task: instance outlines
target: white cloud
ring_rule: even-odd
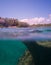
[[[30,19],[23,19],[19,21],[24,22],[25,22],[31,25],[34,24],[46,24],[51,23],[51,13],[48,18],[41,17],[37,17]]]

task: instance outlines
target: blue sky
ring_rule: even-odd
[[[22,19],[27,19],[37,17],[47,17],[50,13],[51,15],[51,0],[0,0],[0,16],[2,17],[6,17],[11,18],[9,17],[13,18]]]

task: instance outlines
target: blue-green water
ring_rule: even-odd
[[[37,47],[37,46],[35,46],[32,48],[31,45],[36,42],[30,42],[30,40],[34,40],[37,41],[37,40],[40,40],[41,41],[41,40],[44,40],[45,41],[45,40],[51,40],[51,27],[35,27],[35,28],[0,28],[0,65],[17,65],[19,61],[19,58],[21,58],[24,55],[26,50],[28,50],[29,48],[27,46],[25,46],[23,42],[21,42],[22,40],[26,41],[27,44],[29,44],[30,50],[33,49],[34,52],[34,49],[33,48]],[[27,42],[27,40],[29,40],[29,42]],[[35,51],[35,52],[38,52],[39,53],[38,51]],[[31,43],[30,45],[29,43]],[[35,44],[36,45],[36,44]],[[27,48],[28,48],[28,49]]]
[[[21,41],[17,40],[0,40],[0,65],[17,65],[19,61],[19,57],[20,58],[24,55],[25,51],[26,49],[27,51],[27,48]]]

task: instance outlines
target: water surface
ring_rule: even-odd
[[[29,28],[0,28],[0,39],[13,39],[26,40],[51,40],[51,27],[36,27],[32,28],[28,27]]]

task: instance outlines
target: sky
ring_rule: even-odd
[[[27,19],[25,20],[29,19],[28,20],[33,18],[37,19],[35,18],[41,18],[39,19],[43,18],[41,19],[45,18],[49,18],[48,17],[51,13],[51,0],[0,0],[0,17],[4,17],[5,19],[5,17],[12,18],[16,18],[23,21],[23,20]]]
[[[47,17],[51,12],[51,0],[0,0],[0,16],[3,17],[12,17],[20,19],[28,18],[39,17]]]

